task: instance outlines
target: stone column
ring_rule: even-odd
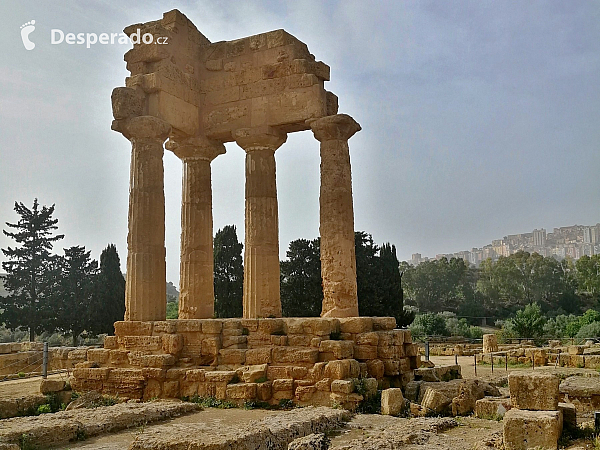
[[[166,320],[165,206],[164,195],[163,143],[167,138],[171,129],[170,125],[162,120],[152,116],[139,116],[113,122],[113,129],[120,132],[132,142],[132,151],[130,173],[129,208],[128,219],[128,247],[125,302],[126,301],[125,321],[147,321]]]
[[[225,153],[224,144],[201,137],[195,137],[181,140],[169,140],[166,147],[182,160],[183,166],[181,220],[180,279],[179,319],[191,319],[214,318],[214,280],[213,235],[211,170],[211,161],[219,155]]]
[[[278,209],[276,183],[275,151],[286,141],[286,135],[268,127],[237,130],[234,136],[238,145],[246,151],[245,218],[244,288],[243,299],[243,318],[272,317],[281,317],[279,253],[278,230]]]
[[[359,315],[357,292],[353,205],[350,158],[348,144],[348,139],[361,129],[359,124],[346,114],[338,114],[309,121],[312,130],[320,145],[321,164],[320,169],[321,180],[320,187],[320,240],[321,266],[324,296],[321,317],[354,317]]]

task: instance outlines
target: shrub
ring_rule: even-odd
[[[600,337],[600,321],[596,321],[589,324],[582,326],[577,333],[575,337],[581,339],[597,337]]]

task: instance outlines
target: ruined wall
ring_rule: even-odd
[[[343,319],[302,318],[270,319],[218,319],[174,320],[155,322],[119,322],[115,324],[116,336],[106,338],[103,349],[87,350],[87,362],[78,364],[74,371],[73,389],[80,391],[94,390],[131,398],[210,396],[237,401],[254,399],[276,403],[283,399],[291,399],[301,404],[349,404],[361,401],[362,397],[354,391],[353,379],[361,377],[371,378],[381,387],[403,387],[414,378],[413,371],[421,365],[416,344],[412,344],[410,331],[395,329],[395,318],[360,317]]]

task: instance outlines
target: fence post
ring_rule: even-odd
[[[456,350],[454,354],[455,360],[455,365],[458,365],[457,355]]]
[[[474,366],[475,376],[477,376],[477,367],[476,354],[472,355],[474,356]]]
[[[48,342],[44,342],[43,351],[43,371],[42,375],[44,379],[47,378],[48,360]]]
[[[430,356],[429,341],[427,340],[425,343],[425,358],[428,362],[430,358]]]
[[[506,352],[505,355],[505,371],[508,371],[508,352]]]

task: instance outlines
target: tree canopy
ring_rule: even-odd
[[[229,225],[218,231],[214,238],[214,282],[215,304],[215,315],[220,318],[229,317],[242,317],[243,309],[243,276],[244,272],[243,268],[242,255],[243,244],[238,241],[236,227],[233,225]]]

